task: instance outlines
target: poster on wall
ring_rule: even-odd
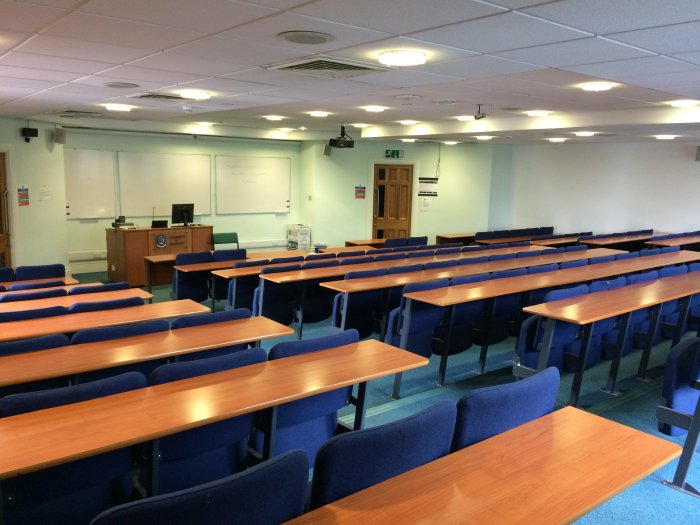
[[[21,186],[23,187],[18,188],[18,206],[29,206],[29,190],[27,187]]]
[[[438,178],[433,178],[419,177],[419,182],[418,195],[421,196],[437,197],[438,194],[437,191]]]
[[[361,185],[357,185],[356,187],[355,185],[355,199],[365,199],[366,191],[366,187]]]

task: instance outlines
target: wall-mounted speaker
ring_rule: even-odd
[[[62,128],[56,128],[54,131],[54,142],[58,144],[65,144],[66,142],[66,130]]]
[[[323,155],[326,156],[330,156],[332,151],[332,149],[328,144],[324,144],[323,149]]]

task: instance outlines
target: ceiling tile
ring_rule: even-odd
[[[610,39],[626,43],[663,54],[681,53],[691,51],[700,51],[700,21],[686,23],[641,30],[619,33],[609,36]]]
[[[97,61],[113,64],[117,64],[143,57],[152,52],[148,50],[119,45],[111,45],[92,42],[87,46],[84,40],[43,35],[35,36],[17,48],[17,50],[28,53]]]
[[[685,61],[695,64],[700,65],[700,51],[696,51],[694,52],[682,53],[672,54],[671,56],[674,58]]]
[[[412,34],[411,37],[468,50],[487,53],[583,38],[591,35],[586,33],[574,30],[511,12],[473,21],[461,23]]]
[[[31,37],[30,33],[0,29],[0,52],[5,52],[11,50],[21,42]]]
[[[22,78],[63,82],[68,82],[76,79],[82,76],[82,73],[77,73],[57,71],[51,71],[27,67],[20,67],[5,65],[2,58],[0,61],[0,77],[4,78],[5,77]]]
[[[11,52],[0,59],[0,64],[10,66],[19,66],[45,70],[50,71],[89,74],[105,70],[114,66],[111,64],[70,58],[58,57],[36,54],[16,52]]]
[[[133,61],[129,65],[167,71],[185,71],[189,73],[208,76],[217,76],[242,70],[249,68],[248,66],[210,59],[188,56],[172,52],[163,52],[141,59]]]
[[[11,29],[21,31],[34,32],[38,31],[65,12],[63,9],[58,9],[50,7],[31,4],[26,2],[4,1],[0,1],[0,12],[2,15],[0,18],[0,28]]]
[[[224,78],[207,78],[189,82],[185,82],[180,85],[190,88],[202,89],[215,92],[217,96],[222,96],[239,95],[245,93],[253,93],[264,92],[276,89],[276,86],[266,84],[247,82]]]
[[[370,83],[398,88],[401,87],[406,87],[440,83],[458,79],[458,77],[419,72],[406,69],[401,69],[375,73],[370,73],[361,77],[356,77],[356,82],[362,82],[366,81]]]
[[[657,75],[663,75],[675,72],[699,70],[698,67],[676,60],[663,57],[648,57],[641,58],[569,67],[571,71],[582,73],[605,79],[622,82],[631,81],[636,77],[644,76],[651,72]]]
[[[444,74],[465,78],[476,78],[486,76],[491,76],[528,71],[539,69],[538,66],[533,65],[486,55],[475,56],[435,63],[431,63],[421,67],[422,71]]]
[[[106,76],[122,78],[128,81],[142,82],[161,82],[169,84],[175,84],[192,81],[201,78],[199,75],[195,75],[184,72],[164,71],[138,67],[129,65],[116,67],[95,76]]]
[[[176,48],[171,50],[177,54],[196,58],[212,59],[238,65],[261,66],[273,64],[289,60],[302,58],[306,54],[289,48],[281,44],[277,46],[267,45],[246,40],[238,40],[220,37],[209,37]]]

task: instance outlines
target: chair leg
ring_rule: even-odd
[[[396,400],[400,399],[400,392],[402,377],[402,373],[396,373],[395,376],[394,381],[394,385],[391,397]]]
[[[700,492],[688,483],[686,481],[687,475],[700,438],[700,399],[699,399],[691,422],[676,472],[672,481],[668,480],[662,481],[663,484],[700,499]],[[700,381],[696,381],[695,388],[700,388]]]

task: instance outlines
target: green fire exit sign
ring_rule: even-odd
[[[403,158],[404,156],[404,150],[385,150],[385,158]]]

